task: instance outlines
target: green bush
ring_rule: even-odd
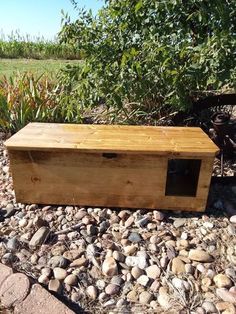
[[[169,0],[161,1],[139,0],[109,0],[94,18],[91,12],[80,11],[78,18],[75,22],[65,21],[60,34],[61,41],[67,44],[75,45],[85,58],[84,63],[78,67],[73,65],[65,69],[60,79],[66,87],[65,92],[76,100],[81,108],[88,107],[95,107],[104,102],[107,106],[125,112],[126,117],[152,113],[157,116],[160,109],[167,106],[173,108],[188,109],[195,100],[204,92],[221,92],[223,88],[231,88],[235,87],[236,67],[236,60],[235,56],[236,46],[236,1],[230,0],[217,0],[213,1],[199,0]]]

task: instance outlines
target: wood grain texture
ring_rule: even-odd
[[[202,163],[198,189],[196,197],[187,197],[165,196],[165,190],[168,158],[154,155],[143,155],[119,154],[113,158],[107,158],[101,153],[82,153],[73,151],[65,152],[27,151],[11,150],[9,152],[14,185],[17,202],[25,203],[82,205],[110,207],[145,208],[155,208],[177,210],[204,211],[207,197],[213,157],[207,159]]]
[[[78,151],[88,153],[115,152],[134,154],[153,154],[161,156],[184,156],[182,157],[214,156],[219,149],[200,128],[174,127],[133,126],[107,125],[82,125],[39,123],[30,123],[4,143],[9,150],[19,150],[62,151]]]

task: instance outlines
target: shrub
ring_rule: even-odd
[[[80,111],[79,113],[77,107],[70,102],[69,98],[66,102],[64,97],[62,101],[63,87],[45,75],[40,76],[36,78],[31,73],[26,73],[24,74],[17,74],[7,79],[5,76],[0,82],[0,130],[7,131],[16,132],[28,123],[33,121],[44,122],[80,122]]]
[[[220,92],[224,86],[231,88],[235,84],[236,70],[236,60],[235,56],[236,46],[236,21],[235,17],[236,1],[220,0],[211,1],[199,0],[172,0],[160,1],[138,0],[109,0],[96,17],[92,16],[91,12],[80,11],[77,21],[73,22],[69,20],[65,22],[60,34],[61,41],[75,45],[85,55],[85,61],[82,65],[68,67],[61,76],[61,80],[66,87],[66,92],[78,100],[78,104],[82,107],[95,107],[102,102],[111,107],[123,110],[128,118],[132,115],[140,114],[144,115],[150,112],[157,116],[160,108],[167,106],[174,108],[188,109],[195,100],[205,91]],[[130,111],[130,107],[135,107],[136,111]]]

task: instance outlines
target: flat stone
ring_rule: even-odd
[[[138,294],[137,294],[136,290],[132,290],[128,292],[127,296],[126,296],[128,301],[133,302],[137,302],[138,298]]]
[[[98,291],[96,287],[91,285],[87,287],[86,292],[89,298],[93,300],[96,300],[98,293]]]
[[[126,228],[128,228],[132,225],[134,221],[134,217],[132,216],[130,216],[125,222],[124,224]]]
[[[6,245],[8,249],[8,250],[12,251],[16,251],[18,248],[20,244],[17,238],[13,237],[14,238],[10,238],[7,242],[7,245]]]
[[[13,275],[13,272],[11,268],[1,263],[0,264],[0,286],[1,286],[5,279],[11,275],[12,273]]]
[[[206,301],[204,303],[203,301],[202,307],[206,312],[207,313],[217,313],[217,310],[215,306],[212,302]]]
[[[236,215],[234,215],[230,217],[230,222],[234,224],[236,224]]]
[[[118,251],[114,251],[113,253],[113,257],[116,261],[120,262],[124,262],[125,261],[125,257],[123,253],[122,255],[122,253]]]
[[[189,253],[189,256],[188,256],[190,260],[202,262],[206,262],[208,263],[213,261],[213,257],[209,254],[203,250],[197,249],[191,249]]]
[[[48,265],[54,269],[55,267],[66,268],[68,266],[69,262],[69,260],[68,260],[62,256],[53,256],[49,261]]]
[[[186,272],[185,268],[185,264],[180,258],[176,257],[172,259],[172,267],[171,269],[174,274],[179,274],[184,273]]]
[[[86,258],[82,257],[81,258],[75,259],[70,265],[70,267],[77,267],[86,266],[88,264],[88,260]]]
[[[171,307],[170,297],[166,291],[165,289],[161,289],[160,287],[159,292],[159,294],[157,300],[161,307],[165,310],[169,310]]]
[[[134,243],[139,243],[141,240],[142,242],[142,240],[141,236],[137,233],[135,232],[133,232],[129,235],[128,240]]]
[[[213,280],[218,288],[228,288],[232,286],[232,282],[226,275],[222,274],[217,274],[219,275],[214,276]]]
[[[133,279],[137,279],[142,275],[144,275],[144,270],[143,270],[136,266],[134,266],[131,270],[131,275],[135,278]]]
[[[114,258],[112,257],[107,257],[104,261],[102,265],[102,270],[103,274],[109,277],[111,277],[118,274],[118,269],[117,264]]]
[[[38,284],[34,284],[29,295],[28,296],[24,301],[18,304],[17,305],[14,310],[14,314],[23,314],[21,313],[28,314],[36,313],[39,314],[46,314],[44,313],[57,314],[59,313],[64,314],[74,314],[74,312],[73,312],[46,290],[43,288]]]
[[[137,282],[141,285],[145,287],[147,287],[150,281],[150,278],[149,277],[145,275],[141,275],[137,280]]]
[[[140,268],[141,269],[145,269],[147,266],[147,261],[145,256],[127,256],[125,260],[125,264],[129,267],[132,267],[136,266]]]
[[[145,216],[143,217],[137,221],[136,220],[136,225],[142,228],[143,228],[147,225],[150,220],[149,216]]]
[[[230,302],[231,303],[236,304],[236,294],[233,293],[228,291],[226,288],[220,288],[216,289],[216,295],[221,299],[226,302]]]
[[[154,211],[153,214],[154,219],[158,221],[160,221],[164,220],[165,216],[164,213],[163,213],[159,211]]]
[[[44,226],[37,230],[36,232],[31,239],[29,243],[29,247],[33,248],[37,246],[42,245],[46,240],[49,235],[50,231],[50,229],[49,228]]]
[[[117,276],[113,276],[115,277],[112,277],[110,283],[120,286],[124,283],[124,281],[121,277]]]
[[[49,281],[48,275],[47,277],[45,274],[43,274],[38,277],[38,282],[44,284],[44,285],[48,285]]]
[[[119,293],[120,289],[120,287],[118,285],[114,284],[109,284],[105,289],[106,294],[110,295],[114,295]]]
[[[73,286],[77,285],[78,281],[78,279],[76,275],[72,274],[68,275],[64,280],[64,283],[69,285],[72,286]]]
[[[73,250],[66,251],[63,253],[63,257],[64,257],[69,260],[73,262],[74,260],[78,259],[81,254],[81,250],[75,249]],[[61,255],[60,253],[59,255]]]
[[[148,277],[155,280],[155,279],[159,278],[161,273],[160,268],[156,265],[152,265],[148,267],[145,270]]]
[[[146,291],[143,291],[139,296],[139,301],[141,304],[145,304],[145,305],[150,303],[153,299],[153,295],[150,293]]]
[[[58,267],[57,267],[53,269],[53,272],[55,279],[62,280],[64,280],[65,279],[67,275],[67,271],[65,269]]]
[[[158,291],[160,287],[160,281],[158,280],[154,280],[151,285],[150,288],[151,291],[155,293],[158,292]]]
[[[52,279],[49,281],[48,288],[49,290],[57,293],[61,293],[62,287],[61,282],[57,279]]]
[[[236,312],[235,306],[232,303],[228,302],[218,302],[217,304],[216,302],[216,307],[219,312],[222,312],[225,314],[235,314]],[[222,311],[226,311],[224,312]]]
[[[175,228],[178,228],[182,226],[186,223],[186,218],[179,218],[175,219],[173,224]]]
[[[127,245],[129,246],[125,246],[124,249],[124,253],[127,255],[131,255],[135,253],[137,251],[137,247],[134,245]]]
[[[26,275],[19,273],[14,273],[16,274],[12,274],[4,280],[0,288],[0,295],[1,305],[5,308],[9,308],[16,305],[16,304],[21,302],[25,299],[29,292],[30,288],[30,283],[28,278]]]

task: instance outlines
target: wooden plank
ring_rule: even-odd
[[[170,127],[134,126],[104,125],[79,125],[61,124],[39,123],[30,123],[4,143],[9,150],[30,150],[61,151],[78,150],[81,152],[114,152],[118,151],[123,153],[140,154],[138,153],[153,154],[164,156],[189,156],[193,155],[200,156],[213,156],[218,151],[217,147],[200,128]]]
[[[200,175],[197,197],[189,197],[165,196],[165,190],[167,167],[167,158],[154,155],[144,155],[118,154],[115,158],[109,159],[105,157],[100,153],[83,154],[79,152],[67,152],[21,151],[13,150],[9,152],[14,185],[17,202],[25,203],[82,205],[112,207],[143,208],[151,208],[188,210],[203,211],[208,187],[209,180],[205,182],[210,169],[210,159],[203,163],[202,170],[207,173]]]
[[[144,198],[147,205],[161,194],[165,185],[164,178],[160,174],[165,164],[165,159],[158,157],[149,157],[144,161],[141,155],[134,163],[133,158],[123,156],[117,161],[105,158],[100,155],[93,154],[85,156],[79,153],[72,152],[64,154],[48,152],[34,153],[19,151],[10,151],[11,166],[17,201],[29,203],[33,201],[38,203],[61,204],[85,204],[109,206],[131,206],[137,195]]]

